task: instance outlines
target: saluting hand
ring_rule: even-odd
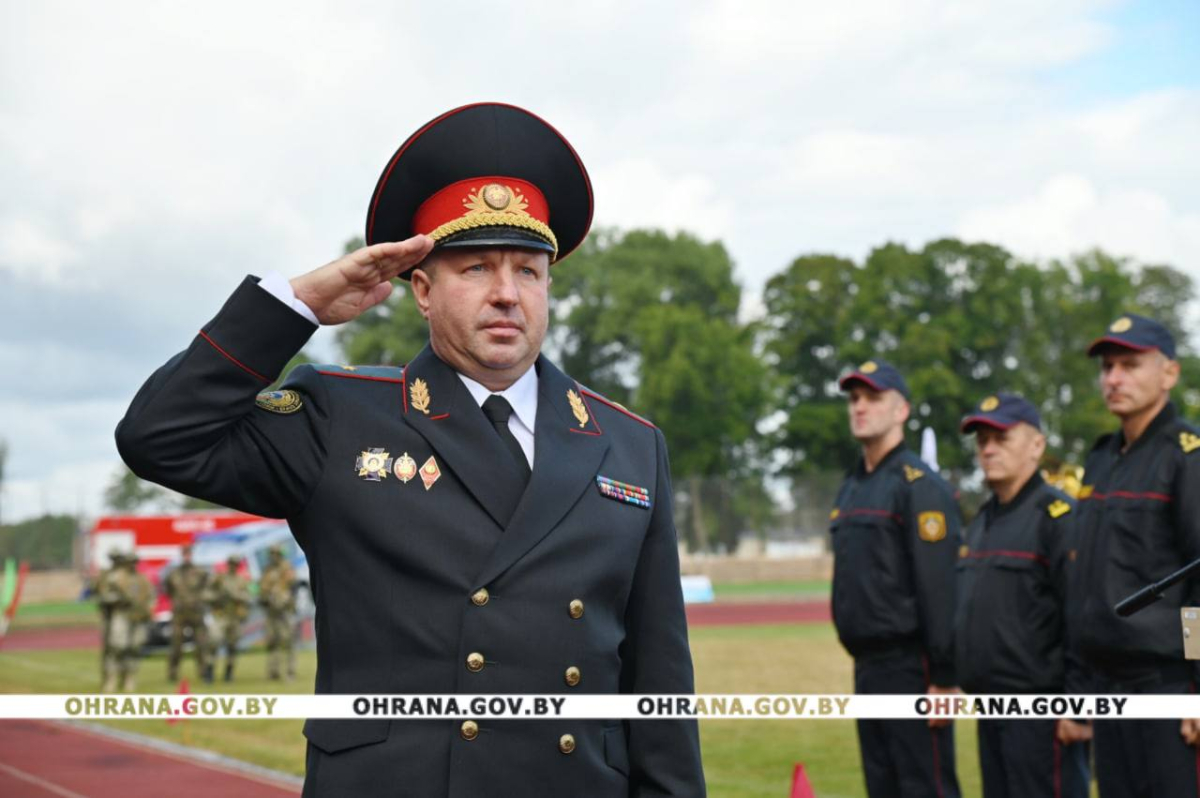
[[[421,262],[431,251],[434,242],[427,235],[417,235],[401,242],[383,242],[361,248],[302,276],[292,279],[290,283],[297,298],[309,307],[323,325],[335,325],[350,321],[386,299],[392,291],[391,280]]]

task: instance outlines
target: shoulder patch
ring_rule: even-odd
[[[937,542],[945,538],[947,532],[946,515],[940,511],[921,512],[918,517],[918,532],[921,540],[932,543]]]
[[[829,520],[836,520],[840,515],[840,509],[836,507],[831,510],[829,517]]]
[[[1048,505],[1046,509],[1049,516],[1055,519],[1059,518],[1071,511],[1071,504],[1062,500],[1057,500]]]
[[[910,483],[914,482],[925,476],[925,472],[922,470],[906,464],[903,467],[905,479]]]
[[[1091,496],[1094,490],[1094,485],[1082,485],[1079,489],[1076,498],[1080,500],[1086,499]]]
[[[297,392],[290,390],[279,390],[258,394],[255,401],[259,408],[272,412],[282,414],[290,414],[299,411],[303,406],[303,400]]]
[[[1185,454],[1189,454],[1200,448],[1200,436],[1186,431],[1180,433],[1179,440],[1181,448]]]

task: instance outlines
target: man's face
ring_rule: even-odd
[[[863,442],[881,437],[897,427],[901,427],[907,418],[909,410],[907,401],[895,390],[876,391],[864,385],[856,383],[852,385],[847,399],[852,436],[857,440]]]
[[[1121,418],[1137,415],[1158,403],[1176,384],[1179,374],[1178,363],[1165,357],[1158,349],[1140,352],[1114,347],[1103,352],[1101,359],[1100,386],[1108,411]]]
[[[978,461],[987,481],[992,484],[1008,482],[1031,474],[1037,467],[1045,448],[1045,437],[1030,424],[1019,422],[1005,431],[982,425],[977,425],[975,439]]]
[[[538,356],[548,325],[549,256],[545,252],[514,248],[490,249],[445,249],[434,254],[413,274],[412,285],[418,307],[429,322],[431,342],[436,353],[459,372],[478,379],[478,375],[515,380],[532,365]]]

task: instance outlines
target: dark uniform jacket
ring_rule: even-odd
[[[930,681],[941,686],[955,685],[952,640],[955,568],[961,535],[961,517],[952,488],[902,443],[886,455],[873,472],[867,473],[862,460],[849,472],[839,492],[830,519],[834,555],[833,614],[840,641],[855,658],[907,648],[923,651],[928,660]]]
[[[1187,580],[1167,590],[1162,600],[1128,617],[1120,619],[1112,608],[1122,599],[1200,557],[1200,430],[1178,417],[1175,407],[1169,403],[1124,454],[1124,435],[1119,431],[1100,438],[1087,458],[1079,504],[1078,587],[1081,606],[1080,643],[1086,663],[1114,679],[1136,678],[1140,673],[1164,668],[1177,669],[1183,658],[1180,607],[1200,604],[1200,579]]]
[[[955,641],[957,672],[960,686],[970,693],[1058,693],[1075,691],[1068,685],[1078,670],[1073,660],[1068,668],[1066,640],[1067,569],[1073,540],[1074,502],[1064,493],[1048,485],[1036,472],[1011,501],[1001,505],[993,495],[967,527],[958,565]]]
[[[294,393],[257,396],[309,338],[315,327],[248,279],[186,350],[157,371],[140,390],[116,434],[121,455],[138,475],[191,495],[264,516],[285,517],[308,558],[317,610],[318,694],[482,693],[691,693],[695,689],[681,591],[665,442],[658,429],[582,388],[541,357],[533,475],[524,494],[510,454],[456,373],[427,349],[405,368],[299,367],[283,388]],[[372,796],[701,796],[704,792],[696,724],[684,721],[481,720],[470,733],[462,721],[308,720],[303,730],[309,742],[305,794]],[[638,503],[606,497],[598,476],[648,490],[648,501]],[[398,467],[410,459],[425,473],[415,475]]]

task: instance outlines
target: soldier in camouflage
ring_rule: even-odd
[[[101,631],[100,639],[101,643],[101,681],[106,691],[110,681],[110,665],[112,661],[110,656],[109,641],[109,633],[112,609],[112,605],[105,602],[102,598],[107,582],[112,579],[120,567],[120,562],[123,555],[117,551],[112,551],[108,554],[110,563],[108,567],[100,571],[90,586],[90,593],[96,600],[100,615]]]
[[[211,654],[211,664],[215,668],[222,646],[225,650],[224,678],[226,682],[232,681],[238,642],[252,602],[250,580],[238,572],[242,561],[238,555],[232,555],[227,559],[225,571],[215,575],[210,584],[210,604],[215,623],[214,648]]]
[[[294,585],[295,577],[292,567],[286,560],[281,546],[273,546],[270,552],[270,561],[260,580],[259,602],[265,609],[267,615],[266,628],[268,656],[268,677],[274,681],[280,678],[280,660],[282,655],[286,655],[286,675],[289,682],[295,675],[294,636],[295,602]]]
[[[192,563],[192,547],[189,543],[182,548],[183,563],[169,574],[165,583],[165,591],[172,604],[172,633],[168,664],[168,681],[178,681],[179,664],[182,657],[184,641],[189,631],[193,640],[198,673],[207,683],[212,683],[212,666],[208,659],[210,651],[207,629],[205,623],[205,601],[208,591],[209,573]]]
[[[135,554],[120,555],[119,566],[100,585],[99,602],[108,609],[109,616],[105,648],[107,655],[103,692],[114,692],[118,687],[124,692],[133,692],[136,688],[135,678],[140,652],[145,640],[146,623],[150,620],[155,600],[155,590],[149,579],[138,572],[136,566],[138,559]]]

